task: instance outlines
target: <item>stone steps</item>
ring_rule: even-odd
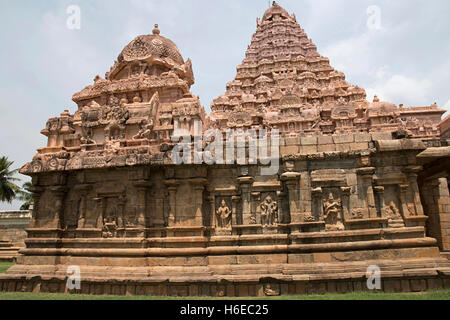
[[[7,247],[0,247],[0,262],[12,262],[16,261],[16,258],[18,254],[18,251],[22,248],[17,247],[13,247],[11,243],[11,246]]]
[[[441,252],[442,257],[446,258],[450,260],[450,251],[443,251],[445,252]]]

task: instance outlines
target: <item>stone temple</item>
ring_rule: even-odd
[[[194,81],[191,61],[183,58],[175,43],[161,35],[157,24],[151,35],[138,36],[125,47],[104,79],[97,75],[93,84],[72,96],[79,109],[73,114],[66,110],[60,116],[50,119],[42,133],[49,141],[20,172],[32,177],[35,204],[32,221],[18,263],[0,277],[0,291],[80,292],[93,294],[247,296],[336,292],[367,290],[368,266],[380,267],[382,291],[414,291],[450,287],[450,263],[444,251],[450,251],[449,140],[440,119],[445,112],[436,105],[405,107],[375,99],[370,103],[363,88],[349,84],[342,72],[334,70],[327,58],[320,55],[293,15],[274,3],[257,22],[257,28],[234,80],[227,84],[225,93],[213,101],[209,116],[190,89]],[[175,164],[171,155],[176,144],[171,137],[181,129],[193,138],[197,138],[199,121],[203,131],[252,130],[279,137],[279,169],[273,175],[262,174],[266,164],[245,162]],[[68,266],[79,266],[81,273],[81,288],[68,288]]]

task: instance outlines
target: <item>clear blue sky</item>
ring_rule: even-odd
[[[268,6],[268,0],[69,0],[42,0],[38,1],[20,0],[0,0],[0,38],[1,42],[0,103],[0,155],[6,155],[19,167],[32,159],[36,149],[46,144],[46,138],[39,134],[47,119],[59,115],[65,108],[75,113],[75,105],[71,100],[72,94],[91,84],[97,74],[104,76],[124,46],[139,34],[150,34],[156,22],[160,25],[161,35],[172,39],[178,46],[184,58],[192,58],[196,82],[192,89],[208,111],[212,99],[224,93],[226,83],[234,78],[236,66],[241,63],[246,49],[256,28],[256,18],[261,17]],[[421,1],[417,0],[281,0],[277,2],[291,13],[295,13],[298,21],[318,47],[319,53],[329,57],[333,66],[346,74],[350,83],[364,87],[370,100],[375,93],[384,100],[406,105],[428,105],[435,102],[450,111],[450,44],[449,40],[450,20],[450,0]],[[81,30],[71,30],[66,27],[67,9],[71,5],[78,5],[81,10]],[[366,10],[372,5],[378,6],[380,14],[380,29],[368,28],[367,22],[370,17]],[[0,204],[0,210],[18,208],[18,202],[12,205]]]

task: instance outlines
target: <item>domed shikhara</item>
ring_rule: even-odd
[[[72,115],[66,112],[48,121],[46,127],[41,133],[48,137],[48,147],[41,148],[31,164],[26,165],[21,172],[31,172],[50,171],[63,169],[70,170],[85,167],[84,161],[98,161],[102,165],[122,166],[136,163],[138,155],[147,162],[151,157],[161,157],[171,145],[171,137],[178,129],[193,134],[194,121],[205,121],[206,114],[198,98],[189,91],[194,79],[190,60],[184,61],[175,43],[161,35],[156,24],[152,35],[139,36],[133,40],[123,49],[114,65],[104,78],[96,75],[93,85],[88,86],[73,96],[73,101],[77,103],[79,109]],[[103,162],[107,154],[112,155],[122,154],[122,163]],[[86,160],[80,161],[80,157]]]
[[[287,11],[281,7],[275,2],[273,2],[273,4],[265,13],[263,17],[263,21],[271,21],[279,19],[280,20],[294,18],[289,15]]]
[[[138,70],[149,75],[157,75],[170,70],[174,70],[182,79],[187,79],[190,84],[193,84],[193,77],[190,62],[186,65],[180,52],[175,43],[161,35],[157,24],[152,35],[142,35],[137,37],[124,48],[118,57],[117,62],[106,77],[110,79],[120,79],[127,78]]]
[[[119,92],[137,87],[143,87],[147,84],[151,86],[160,86],[166,83],[171,83],[171,87],[175,85],[183,89],[182,95],[186,94],[194,83],[194,76],[190,59],[184,60],[178,48],[174,42],[160,35],[160,31],[157,24],[151,35],[142,35],[137,37],[133,40],[122,50],[110,71],[106,73],[104,80],[98,75],[93,86],[89,86],[73,96],[73,100],[79,105],[84,105],[101,91]]]
[[[336,70],[330,65],[329,59],[318,54],[317,48],[297,22],[296,15],[290,14],[275,2],[265,13],[262,19],[257,19],[257,29],[246,52],[243,62],[238,66],[236,78],[227,84],[225,94],[215,99],[211,105],[210,124],[224,130],[240,126],[244,122],[246,128],[280,129],[282,135],[326,134],[367,131],[396,130],[402,125],[402,114],[408,120],[414,112],[401,111],[396,105],[375,101],[371,105],[366,99],[366,93],[363,88],[349,84],[344,73]],[[443,112],[430,105],[427,113],[437,125]],[[438,133],[436,124],[428,134],[432,135]],[[238,118],[245,114],[245,119]]]

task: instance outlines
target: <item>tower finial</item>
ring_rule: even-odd
[[[157,23],[156,25],[155,23],[153,31],[153,35],[159,35],[160,33],[159,27]]]

